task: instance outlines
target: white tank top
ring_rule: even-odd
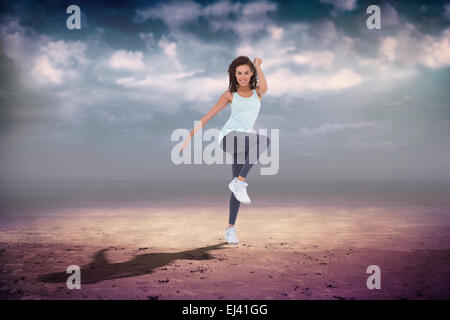
[[[233,98],[231,106],[231,113],[229,118],[221,130],[219,134],[219,142],[231,131],[251,132],[254,124],[258,116],[261,104],[260,100],[255,89],[252,89],[253,93],[251,97],[246,98],[241,96],[236,92],[233,93]]]

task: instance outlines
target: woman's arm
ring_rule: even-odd
[[[195,134],[195,133],[205,126],[215,115],[225,108],[227,104],[231,102],[232,97],[231,93],[227,90],[221,96],[216,104],[209,110],[207,114],[205,114],[190,133],[189,137],[186,138],[181,148],[180,147],[180,152],[186,147],[191,139]]]
[[[255,58],[254,63],[257,70],[258,75],[259,85],[256,89],[260,96],[264,95],[267,91],[267,89],[268,89],[266,80],[261,68],[262,60],[261,58]]]

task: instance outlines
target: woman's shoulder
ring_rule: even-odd
[[[227,90],[221,95],[225,98],[231,103],[233,99],[233,95],[230,90]]]

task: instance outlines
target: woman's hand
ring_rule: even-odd
[[[261,58],[255,58],[254,61],[255,66],[260,66],[262,63],[263,62]]]
[[[180,149],[179,152],[183,152],[182,151],[188,144],[191,139],[191,136],[187,137],[184,141],[183,144]]]

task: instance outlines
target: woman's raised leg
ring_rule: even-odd
[[[250,162],[250,153],[256,151],[256,161],[259,159],[262,149],[267,148],[270,144],[270,140],[268,137],[258,134],[256,134],[256,147],[253,147],[253,150],[250,150],[249,141],[249,136],[245,136],[245,162],[240,171],[239,174],[240,177],[244,178],[244,182],[250,170],[254,164]]]

